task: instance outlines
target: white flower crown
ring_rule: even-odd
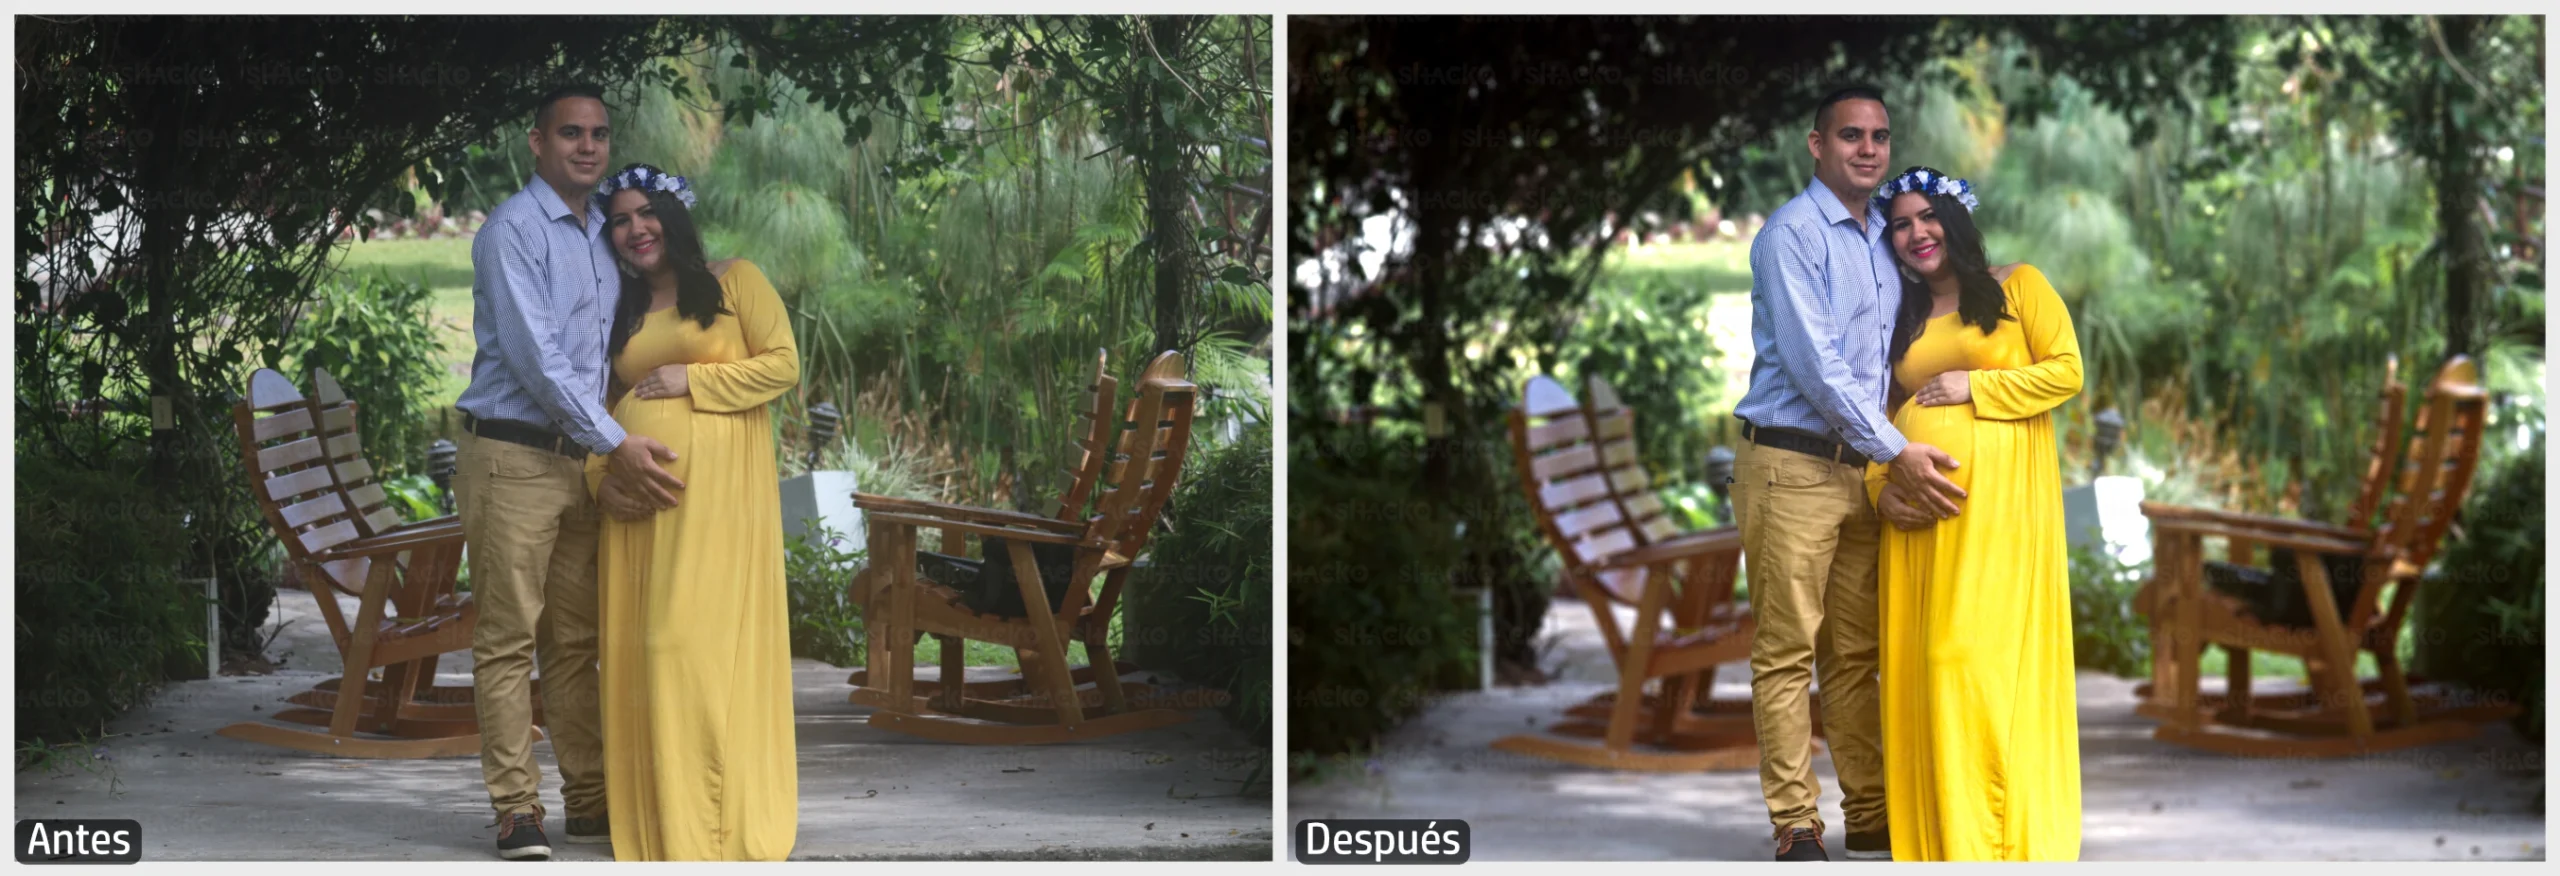
[[[626,189],[665,192],[675,197],[689,209],[695,206],[696,198],[684,177],[667,174],[655,167],[644,164],[632,164],[599,183],[594,198],[601,204],[608,201],[617,192]]]
[[[1914,166],[1880,186],[1875,199],[1881,207],[1900,194],[1913,192],[1954,197],[1970,211],[1978,211],[1979,205],[1970,182],[1926,167]]]

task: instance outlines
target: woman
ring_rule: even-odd
[[[796,838],[797,786],[783,550],[775,454],[765,405],[799,382],[799,364],[785,309],[756,265],[741,260],[709,265],[688,208],[695,201],[684,180],[635,163],[599,185],[609,239],[624,276],[608,346],[615,380],[613,416],[628,432],[658,438],[676,454],[664,467],[684,485],[673,507],[659,506],[595,461],[589,468],[600,502],[616,518],[603,528],[598,569],[604,735],[611,842],[618,860],[782,860]]]
[[[1997,274],[1988,267],[1969,183],[1916,166],[1884,185],[1881,194],[1891,247],[1904,272],[1903,299],[1889,353],[1897,389],[1893,423],[1911,441],[1941,447],[1962,464],[1946,475],[1967,492],[1960,513],[1940,520],[1885,479],[1885,466],[1871,466],[1867,482],[1881,514],[1891,521],[1880,547],[1881,695],[1889,831],[1895,860],[2075,860],[2080,844],[2079,763],[2065,533],[2052,411],[2081,390],[2082,370],[2072,320],[2040,271],[2022,264]]]

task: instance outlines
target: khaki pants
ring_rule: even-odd
[[[532,753],[532,673],[538,655],[545,721],[563,781],[563,797],[570,817],[601,815],[606,809],[599,691],[597,565],[600,513],[585,487],[584,464],[540,449],[468,436],[458,456],[454,487],[466,536],[471,590],[478,609],[473,648],[476,711],[481,732],[484,779],[499,816],[522,811],[539,812],[539,770]]]
[[[1757,624],[1751,655],[1754,720],[1761,751],[1761,779],[1772,823],[1781,830],[1798,826],[1824,827],[1818,811],[1819,784],[1811,769],[1811,712],[1807,686],[1819,672],[1822,719],[1843,793],[1842,808],[1851,832],[1879,831],[1886,825],[1878,682],[1878,556],[1882,522],[1868,501],[1864,484],[1865,459],[1839,461],[1746,442],[1735,460],[1733,491],[1747,565],[1749,600]]]

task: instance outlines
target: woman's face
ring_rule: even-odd
[[[1947,263],[1943,230],[1929,199],[1922,194],[1906,192],[1895,196],[1888,207],[1889,233],[1894,254],[1904,264],[1923,277],[1934,277],[1944,270]]]
[[[607,204],[608,235],[618,257],[644,275],[656,273],[665,263],[665,241],[660,223],[643,192],[632,189],[624,189],[614,194]]]

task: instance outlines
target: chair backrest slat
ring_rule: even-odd
[[[2379,590],[2389,576],[2381,573],[2393,567],[2423,571],[2432,560],[2463,507],[2479,459],[2488,396],[2480,384],[2477,365],[2467,356],[2456,356],[2446,362],[2425,391],[2398,472],[2397,489],[2385,510],[2386,519],[2375,535],[2375,549],[2349,625],[2358,629],[2377,614]],[[2414,575],[2398,583],[2403,590],[2416,586]],[[2407,596],[2395,596],[2394,603],[2406,603]]]
[[[1635,595],[1587,573],[1587,568],[1640,545],[1638,533],[1630,527],[1626,507],[1617,501],[1609,483],[1611,467],[1627,457],[1611,446],[1611,431],[1625,422],[1599,420],[1558,381],[1540,374],[1524,386],[1522,401],[1509,415],[1516,470],[1542,532],[1567,567],[1570,576],[1597,585],[1614,600],[1627,603]]]
[[[299,564],[311,563],[314,554],[356,538],[355,518],[343,495],[338,494],[327,450],[340,444],[314,425],[327,419],[316,415],[305,398],[284,375],[268,368],[252,373],[245,397],[233,407],[235,436],[240,443],[243,466],[253,488],[252,494],[271,530],[286,549],[290,561]],[[329,582],[350,593],[361,586],[366,562],[345,560],[319,567]]]
[[[2406,396],[2406,387],[2398,378],[2397,354],[2386,357],[2383,385],[2379,393],[2379,416],[2374,443],[2358,496],[2352,505],[2345,526],[2371,527],[2381,499],[2396,472]]]
[[[326,369],[314,368],[309,372],[314,390],[310,405],[322,435],[327,436],[327,451],[331,464],[329,468],[335,487],[354,514],[354,524],[360,535],[369,537],[406,523],[404,514],[390,502],[377,470],[365,455],[359,427],[359,406],[349,398],[337,380]]]
[[[1188,363],[1178,352],[1162,352],[1141,374],[1137,397],[1131,403],[1106,479],[1108,486],[1087,532],[1105,541],[1114,553],[1133,560],[1147,543],[1164,506],[1173,493],[1188,448],[1198,388],[1183,378]]]
[[[1067,470],[1068,484],[1061,494],[1054,518],[1066,521],[1077,521],[1083,518],[1110,452],[1110,437],[1113,425],[1112,408],[1116,399],[1117,381],[1107,373],[1108,351],[1102,350],[1097,352],[1097,362],[1093,376],[1089,382],[1076,418],[1078,433],[1069,454],[1072,467]]]

